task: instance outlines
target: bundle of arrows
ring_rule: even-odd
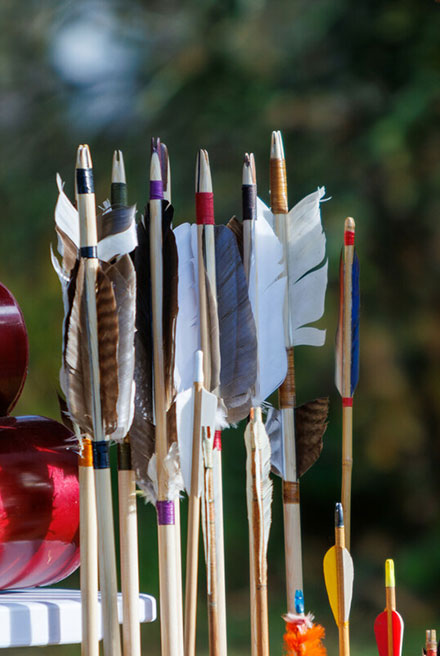
[[[284,650],[289,656],[323,656],[324,631],[305,610],[302,569],[299,479],[319,458],[327,423],[328,399],[321,397],[297,408],[294,350],[302,345],[323,346],[326,331],[312,326],[324,313],[328,263],[320,210],[325,188],[319,188],[288,210],[286,161],[280,132],[273,132],[270,153],[270,209],[257,196],[255,157],[246,153],[242,171],[242,221],[234,216],[227,225],[215,225],[213,188],[208,153],[201,149],[196,158],[195,223],[173,226],[170,162],[166,146],[157,139],[151,145],[149,201],[141,218],[136,223],[136,207],[129,204],[122,152],[114,153],[110,196],[96,213],[92,161],[88,146],[78,147],[75,177],[75,205],[68,200],[59,176],[55,222],[60,260],[52,252],[52,261],[61,283],[64,311],[60,382],[66,406],[63,416],[78,440],[80,456],[82,644],[84,656],[99,655],[97,590],[101,589],[104,656],[139,656],[141,652],[138,606],[139,584],[137,542],[136,484],[157,512],[161,644],[163,656],[194,656],[196,652],[200,524],[202,528],[206,573],[210,656],[227,655],[227,636],[222,493],[222,429],[246,419],[246,494],[249,534],[251,655],[269,656],[268,573],[267,552],[271,522],[272,488],[271,471],[282,478],[287,605]],[[336,351],[336,381],[343,405],[342,491],[335,515],[336,543],[324,557],[324,571],[330,602],[338,628],[341,656],[349,654],[349,617],[354,569],[349,550],[350,497],[352,457],[352,400],[358,377],[359,337],[359,267],[354,248],[355,224],[350,217],[345,221],[340,283],[341,295]],[[393,565],[387,560],[387,607],[374,624],[380,656],[400,656],[404,623],[395,608]],[[117,442],[121,587],[123,600],[122,647],[117,614],[117,576],[109,452],[110,442]],[[180,497],[188,495],[187,544],[183,595],[180,517]],[[430,631],[425,653],[434,654],[435,632]],[[278,389],[278,408],[267,401]]]

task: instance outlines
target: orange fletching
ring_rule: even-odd
[[[284,635],[284,652],[286,656],[326,656],[327,652],[322,642],[326,632],[322,626],[315,624],[310,628],[306,628],[304,624],[300,625],[299,624],[286,622],[286,631]]]

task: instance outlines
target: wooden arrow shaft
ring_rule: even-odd
[[[349,628],[349,622],[343,622],[338,626],[339,636],[339,656],[350,656]]]
[[[158,501],[174,501],[168,499],[168,476],[164,463],[168,451],[167,428],[163,340],[163,316],[162,312],[163,280],[162,204],[160,200],[150,200],[150,242],[151,282],[153,321],[154,400],[156,431],[155,451],[157,460]],[[162,656],[181,656],[183,652],[183,638],[182,611],[179,590],[181,574],[178,565],[178,541],[180,537],[175,523],[158,525],[159,567],[161,631]]]
[[[80,494],[80,529],[81,559],[80,576],[82,631],[81,652],[82,656],[99,656],[98,619],[98,574],[97,517],[91,440],[85,437],[82,441],[81,455],[79,461],[78,474]]]
[[[342,394],[343,398],[351,398],[351,359],[352,337],[352,274],[354,251],[354,245],[344,245],[344,261],[343,330],[343,337]],[[343,406],[342,447],[342,482],[341,499],[343,507],[346,543],[348,550],[350,550],[351,522],[351,488],[353,459],[352,448],[353,433],[352,426],[352,406]]]
[[[295,394],[294,352],[292,347],[287,350],[288,360],[288,370],[286,378],[279,390],[279,403],[282,415],[282,422],[285,470],[285,478],[283,482],[283,507],[286,575],[287,609],[289,613],[295,613],[295,590],[303,590],[302,563],[301,534],[299,482],[297,478],[295,434],[295,420],[294,416]]]
[[[252,636],[253,640],[252,649],[253,656],[269,656],[269,638],[268,615],[267,586],[267,569],[266,558],[261,558],[262,545],[265,539],[264,530],[264,520],[261,495],[261,490],[256,487],[261,484],[261,458],[258,457],[255,438],[252,442],[251,464],[252,486],[252,505],[250,523],[250,562],[251,584],[251,614]],[[251,432],[252,430],[252,419],[251,421]]]
[[[192,456],[191,487],[189,498],[186,568],[185,611],[184,639],[185,643],[184,652],[186,656],[195,656],[196,642],[197,585],[198,573],[199,534],[200,518],[199,478],[200,474],[201,428],[202,395],[203,391],[202,383],[195,383],[194,388],[193,440]]]
[[[386,601],[387,623],[387,636],[388,652],[388,656],[393,656],[394,648],[393,616],[393,610],[396,610],[396,602],[395,587],[386,587]]]
[[[109,467],[94,470],[98,529],[99,571],[99,580],[102,597],[102,609],[104,645],[105,656],[120,656],[121,651],[117,602],[117,585],[115,551],[113,514],[110,471]],[[90,358],[90,370],[92,393],[92,414],[94,441],[101,442],[108,439],[104,432],[101,405],[100,388],[97,309],[96,305],[96,282],[99,263],[97,257],[86,257],[84,261],[84,288],[87,318],[87,340]],[[80,226],[80,237],[81,247],[96,247],[97,241],[95,198],[94,193],[78,193],[77,198]]]
[[[206,526],[206,534],[208,549],[207,560],[209,569],[208,574],[208,589],[207,593],[208,601],[209,652],[210,656],[220,656],[221,653],[218,599],[218,587],[216,561],[216,523],[214,499],[213,469],[205,469],[205,491],[204,495]]]

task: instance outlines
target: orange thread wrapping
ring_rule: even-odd
[[[92,442],[90,438],[84,438],[82,441],[82,446],[81,451],[79,457],[79,466],[86,467],[93,467],[93,461]]]
[[[281,409],[291,408],[295,408],[295,399],[296,395],[295,382],[294,359],[293,347],[287,350],[288,364],[288,368],[286,377],[279,389],[279,404]]]
[[[271,159],[270,162],[270,183],[271,205],[271,209],[274,214],[288,214],[287,184],[285,160]]]

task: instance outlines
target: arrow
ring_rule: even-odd
[[[336,338],[336,364],[335,379],[337,388],[342,397],[343,428],[342,433],[342,488],[341,497],[346,523],[346,541],[349,549],[350,546],[351,488],[352,465],[353,461],[352,450],[352,440],[353,432],[352,423],[353,395],[358,382],[359,374],[359,316],[360,306],[359,283],[359,263],[354,245],[355,239],[355,221],[349,216],[345,221],[344,232],[344,245],[340,265],[340,304],[338,328]]]
[[[203,311],[206,286],[216,298],[217,293],[216,251],[215,242],[213,189],[208,154],[206,150],[199,150],[196,163],[196,209],[199,280],[199,295],[201,326],[201,346],[204,356],[204,379],[210,381],[212,374],[213,349],[219,350],[216,356],[220,361],[220,341],[208,343],[208,331],[206,311]],[[215,578],[211,583],[216,595],[216,606],[209,605],[209,584],[208,586],[208,613],[210,632],[210,655],[212,649],[219,650],[219,654],[226,656],[227,650],[225,573],[224,560],[223,510],[221,440],[221,432],[217,430],[213,437],[212,456],[213,497],[212,504],[209,508],[214,510],[215,526],[210,528],[214,533],[216,542],[215,547],[211,545],[211,553],[205,552],[205,558]],[[215,641],[211,634],[215,628]],[[205,534],[205,545],[209,544]],[[209,527],[205,522],[205,528]]]
[[[286,623],[286,630],[284,636],[284,648],[286,656],[326,656],[327,652],[322,642],[325,635],[324,628],[317,624],[313,624],[313,615],[304,613],[304,597],[302,591],[297,590],[295,593],[295,614],[290,613],[282,616]]]
[[[99,544],[99,577],[103,604],[104,654],[119,656],[121,652],[117,610],[117,587],[109,454],[109,435],[116,430],[117,378],[117,360],[112,347],[103,339],[102,334],[114,336],[117,323],[114,298],[109,281],[102,269],[97,256],[97,233],[92,162],[88,146],[80,146],[77,153],[76,182],[80,236],[80,258],[77,276],[74,280],[74,295],[68,324],[65,328],[65,382],[69,412],[82,431],[91,433],[93,440],[93,458],[94,462]],[[85,323],[87,328],[87,345],[80,341],[80,326]],[[110,363],[113,370],[106,380],[104,373],[110,371]],[[87,366],[83,361],[87,352]],[[113,387],[112,393],[108,385]]]
[[[330,604],[339,632],[339,656],[349,656],[350,652],[349,639],[349,617],[352,598],[353,582],[354,575],[352,558],[345,546],[345,536],[342,504],[337,502],[335,512],[335,545],[327,551],[323,561],[325,583]]]
[[[77,436],[80,447],[80,454],[78,462],[78,474],[80,493],[80,543],[81,547],[80,556],[81,624],[81,651],[83,656],[99,656],[98,619],[99,608],[98,603],[98,541],[95,484],[94,479],[92,442],[89,437],[82,438],[77,424],[73,424],[72,428]]]
[[[270,478],[271,452],[269,439],[263,423],[260,403],[276,389],[285,377],[287,362],[283,341],[282,311],[286,282],[282,265],[282,247],[273,231],[262,216],[257,214],[257,197],[256,174],[254,156],[246,154],[243,167],[242,192],[243,219],[242,234],[244,267],[248,283],[248,289],[257,331],[258,357],[258,372],[252,400],[252,406],[244,437],[247,452],[246,477],[247,508],[249,528],[251,627],[252,643],[252,655],[257,656],[269,656],[268,600],[267,595],[267,550],[271,522],[272,482]]]
[[[377,616],[374,625],[374,629],[379,655],[380,656],[401,656],[402,651],[404,624],[402,617],[396,610],[395,579],[394,563],[392,559],[387,559],[385,565],[386,606],[385,610]]]
[[[426,630],[426,640],[424,652],[425,656],[437,656],[437,648],[438,646],[436,634],[436,630]]]
[[[284,305],[284,338],[288,362],[287,375],[279,390],[281,452],[283,484],[283,498],[287,599],[287,612],[295,614],[295,590],[303,590],[299,488],[299,477],[295,428],[295,410],[296,400],[294,358],[294,346],[305,344],[319,346],[324,343],[326,332],[307,325],[319,319],[323,315],[327,276],[327,262],[325,262],[325,236],[321,225],[319,204],[324,192],[323,188],[306,197],[289,212],[287,198],[286,168],[282,141],[280,132],[272,132],[270,165],[271,212],[263,205],[263,215],[272,223],[283,247],[285,272],[287,276],[287,288]],[[309,423],[320,426],[314,457],[308,467],[320,453],[320,443],[326,422],[326,411],[322,414],[319,405],[308,413],[314,416],[316,409],[321,416]]]
[[[136,484],[135,473],[132,467],[130,442],[127,434],[118,444],[118,489],[121,583],[123,610],[123,623],[122,627],[123,645],[123,651],[125,655],[140,656],[141,651],[139,609],[139,568],[136,495]],[[122,151],[116,150],[113,156],[111,183],[111,207],[114,212],[123,208],[129,211],[125,170]],[[135,303],[134,295],[131,302]]]
[[[171,268],[177,267],[177,254],[171,228],[164,234],[163,229],[163,188],[161,168],[157,144],[153,144],[150,173],[149,225],[144,225],[149,237],[149,251],[151,283],[151,315],[152,319],[154,412],[155,426],[155,455],[157,482],[157,503],[160,599],[162,656],[180,656],[183,652],[183,634],[181,596],[178,588],[181,584],[181,573],[178,567],[177,548],[176,543],[180,538],[175,521],[175,502],[179,491],[170,473],[170,466],[174,468],[174,446],[168,447],[168,431],[172,431],[171,416],[174,391],[173,378],[174,365],[172,348],[171,355],[163,347],[174,342],[174,317],[177,312],[177,275],[172,278],[175,289],[169,289],[164,287],[164,269],[168,267],[167,276]],[[166,239],[172,241],[173,260],[164,262],[163,251]],[[167,297],[172,308],[172,315],[166,312],[165,305]]]
[[[214,656],[220,656],[222,647],[220,635],[220,619],[218,599],[218,582],[217,559],[216,553],[217,545],[216,529],[217,527],[215,502],[216,492],[214,488],[214,461],[213,457],[214,443],[214,435],[212,435],[209,427],[202,429],[203,441],[204,484],[203,489],[203,521],[206,565],[207,571],[207,594],[209,637],[209,655]]]
[[[212,183],[207,152],[200,150],[196,167],[196,225],[180,224],[175,231],[179,257],[179,309],[176,332],[176,359],[175,378],[178,395],[187,393],[194,384],[194,361],[197,349],[203,352],[203,387],[218,398],[217,412],[214,420],[216,428],[225,427],[228,421],[237,422],[249,413],[252,392],[255,382],[257,366],[255,325],[248,296],[246,279],[238,248],[233,233],[225,226],[214,226]],[[216,510],[216,555],[219,577],[217,586],[219,610],[219,636],[221,653],[226,654],[226,620],[224,598],[222,527],[221,512]],[[216,509],[221,506],[221,432],[216,430],[213,456],[214,466],[213,471]],[[185,449],[181,450],[181,459],[186,460],[187,456]],[[188,452],[188,462],[192,456],[192,447]],[[186,444],[191,444],[192,437],[188,437]],[[193,625],[188,619],[187,627]],[[187,639],[186,644],[195,643]]]
[[[214,436],[217,405],[217,397],[206,390],[203,385],[203,351],[197,351],[196,356],[194,383],[193,388],[178,395],[176,402],[177,424],[180,458],[185,487],[189,497],[187,543],[184,638],[185,642],[184,656],[195,654],[196,636],[198,558],[200,515],[200,503],[203,486],[201,447],[201,437],[203,430]],[[187,436],[191,436],[191,443],[186,445]]]

